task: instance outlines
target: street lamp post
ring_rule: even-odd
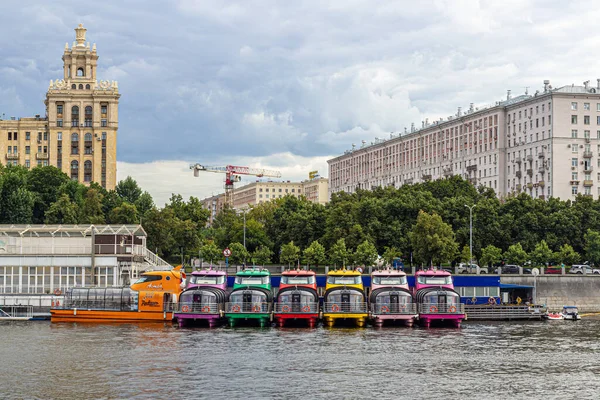
[[[465,205],[465,207],[469,208],[470,214],[470,252],[469,269],[473,263],[472,256],[472,240],[473,236],[472,235],[473,231],[472,224],[472,212],[474,207],[476,207],[476,204],[475,204],[471,206]]]

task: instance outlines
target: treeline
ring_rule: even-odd
[[[95,183],[82,185],[54,167],[37,167],[30,170],[20,166],[0,167],[0,224],[126,224],[141,223],[148,234],[148,247],[169,261],[177,262],[200,256],[207,261],[223,261],[221,250],[228,246],[233,252],[231,263],[262,263],[276,262],[318,265],[331,264],[372,264],[379,254],[389,261],[400,256],[405,263],[422,264],[469,260],[469,206],[473,206],[473,256],[483,264],[505,261],[520,264],[529,260],[535,263],[575,263],[585,258],[600,264],[600,202],[581,195],[574,200],[534,199],[525,194],[500,200],[490,188],[476,188],[458,176],[446,179],[394,188],[379,188],[372,191],[358,190],[355,194],[335,193],[327,205],[314,204],[304,199],[290,196],[253,206],[245,214],[245,248],[244,244],[244,213],[227,208],[219,213],[210,228],[206,224],[209,213],[195,196],[186,201],[179,195],[173,195],[165,207],[157,207],[149,193],[143,191],[131,177],[118,183],[114,191],[107,191]]]

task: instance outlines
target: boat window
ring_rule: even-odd
[[[463,296],[466,297],[470,297],[468,298],[474,297],[475,293],[475,288],[473,287],[464,287],[463,289],[464,293]]]
[[[412,296],[410,296],[410,294],[402,292],[403,293],[397,293],[385,292],[387,293],[382,293],[377,296],[376,299],[376,303],[381,304],[379,303],[387,304],[391,302],[391,295],[397,296],[398,302],[400,304],[411,304],[412,302]]]
[[[217,276],[215,275],[192,275],[190,278],[190,284],[197,284],[195,285],[204,284],[223,284],[226,278],[222,275]]]
[[[312,276],[282,276],[281,279],[281,283],[283,284],[298,285],[303,285],[314,284],[315,282],[315,277],[311,275]]]
[[[348,293],[346,292],[337,291],[330,293],[326,300],[327,302],[338,303],[342,302],[342,295],[348,295]],[[352,303],[360,303],[364,302],[362,294],[356,293],[350,293],[349,296],[349,302]]]
[[[493,297],[499,297],[500,295],[500,288],[498,287],[489,287],[489,295]]]
[[[361,277],[359,276],[328,276],[327,281],[327,283],[332,284],[346,285],[350,285],[361,284],[362,282]]]
[[[279,295],[279,297],[278,301],[284,303],[291,302],[289,303],[293,302],[293,295],[298,295],[298,292],[291,292],[287,291],[289,292],[283,292],[285,293]],[[314,296],[316,296],[314,294],[307,292],[300,292],[300,301],[303,303],[309,302],[313,302],[316,300]]]
[[[230,301],[230,302],[235,303],[239,303],[244,301],[244,294],[248,294],[243,291],[239,291],[231,294]],[[252,292],[251,300],[253,303],[256,302],[266,302],[266,294],[265,294],[261,292]]]
[[[420,284],[439,285],[443,285],[452,284],[451,276],[437,276],[419,275],[418,278],[418,283]]]
[[[264,285],[269,284],[269,276],[238,276],[234,279],[236,284],[247,285]]]
[[[407,280],[405,276],[374,276],[373,279],[373,284],[380,285],[403,285],[407,284]]]
[[[147,282],[157,281],[162,280],[162,276],[158,275],[143,275],[134,283],[137,284]]]
[[[475,290],[475,296],[478,297],[482,297],[486,296],[486,292],[485,287],[476,287]]]

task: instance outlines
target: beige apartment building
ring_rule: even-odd
[[[379,186],[396,186],[460,175],[474,184],[493,188],[500,197],[524,192],[536,198],[558,197],[562,199],[572,199],[579,193],[597,198],[600,193],[600,172],[594,177],[593,164],[600,165],[600,79],[596,87],[590,86],[588,80],[581,86],[570,85],[555,89],[545,80],[543,88],[531,95],[526,93],[513,99],[509,91],[506,99],[491,106],[480,109],[470,106],[466,112],[459,109],[455,115],[430,123],[426,119],[419,130],[414,127],[402,134],[390,135],[389,139],[377,139],[369,145],[365,143],[359,148],[354,147],[342,155],[328,161],[330,184],[329,194],[340,191],[353,192],[358,188],[369,189]]]
[[[317,177],[315,178],[300,182],[293,182],[289,181],[277,182],[269,181],[265,182],[257,181],[235,189],[232,196],[234,209],[244,209],[253,205],[278,199],[288,195],[299,197],[303,196],[308,200],[315,203],[324,204],[328,201],[328,178]],[[203,207],[210,211],[208,223],[211,224],[216,216],[225,206],[225,194],[220,194],[202,200]]]
[[[70,49],[67,42],[62,58],[63,62],[63,77],[50,82],[45,101],[45,116],[19,118],[11,117],[7,120],[0,120],[0,154],[4,155],[2,162],[8,165],[22,165],[28,168],[51,165],[56,166],[75,180],[87,184],[93,181],[98,183],[107,189],[114,189],[116,182],[116,150],[118,123],[118,103],[120,96],[116,81],[98,81],[96,76],[98,56],[95,43],[90,49],[90,43],[86,41],[86,30],[81,24],[75,29],[76,39]]]

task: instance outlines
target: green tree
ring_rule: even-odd
[[[444,223],[439,215],[435,213],[429,214],[424,211],[420,211],[415,225],[409,234],[412,246],[414,250],[413,254],[418,261],[422,263],[439,265],[441,262],[451,260],[455,257],[458,249],[458,245],[455,240],[454,232],[449,224]]]
[[[378,253],[376,247],[370,241],[366,240],[358,245],[353,255],[353,259],[356,265],[363,265],[367,267],[374,265],[374,264],[378,257]]]
[[[392,265],[395,258],[400,258],[402,253],[395,247],[393,247],[385,246],[385,250],[382,256],[385,261],[387,265]]]
[[[31,224],[34,208],[34,204],[35,196],[30,191],[23,187],[19,187],[19,188],[6,194],[3,204],[2,220],[12,224]]]
[[[558,251],[555,256],[557,263],[563,263],[567,265],[572,265],[578,263],[580,259],[580,255],[575,251],[571,245],[567,244],[563,244]]]
[[[350,253],[346,247],[345,239],[340,237],[336,242],[330,249],[330,259],[333,264],[345,267],[347,262],[350,257]]]
[[[257,247],[253,253],[252,254],[252,261],[256,264],[260,265],[264,265],[271,262],[271,258],[273,254],[273,252],[266,246],[262,245],[258,247]]]
[[[523,265],[527,261],[528,255],[526,251],[522,247],[520,242],[510,246],[504,254],[504,256],[508,263],[511,264]]]
[[[250,254],[248,252],[241,243],[237,242],[231,242],[228,247],[231,251],[230,263],[235,264],[241,264],[246,262],[250,258]]]
[[[468,245],[464,245],[466,246],[463,246],[462,251],[460,255],[460,261],[466,263],[470,263],[471,261],[471,255],[470,248]]]
[[[584,249],[587,257],[589,261],[596,265],[600,265],[600,232],[588,229],[584,237],[585,245]]]
[[[295,264],[299,260],[300,254],[300,248],[297,246],[295,246],[293,241],[286,244],[284,244],[281,248],[280,261],[285,264],[291,265],[292,263]]]
[[[543,266],[550,261],[553,256],[553,252],[548,246],[545,240],[541,240],[535,247],[535,248],[530,254],[531,259],[534,264],[539,266]]]
[[[33,212],[33,223],[39,224],[45,222],[45,214],[51,205],[58,200],[59,194],[59,188],[70,180],[67,174],[52,166],[46,166],[44,167],[35,167],[29,172],[27,182],[27,189],[31,192],[36,194]]]
[[[132,177],[128,176],[126,179],[119,182],[116,187],[115,190],[118,195],[123,201],[133,204],[137,201],[142,194],[142,190],[137,183]]]
[[[110,224],[134,224],[139,223],[139,219],[135,205],[125,202],[120,205],[120,206],[113,209],[110,213],[108,219]]]
[[[324,263],[326,259],[325,247],[319,243],[320,242],[316,240],[311,243],[309,247],[305,248],[303,252],[303,262],[310,266],[310,265],[314,265],[318,268],[319,265]]]
[[[80,209],[80,217],[79,219],[81,223],[90,224],[105,224],[105,219],[102,206],[103,195],[99,193],[97,189],[88,189],[84,197],[82,205]]]
[[[492,266],[501,262],[502,258],[502,250],[495,246],[491,244],[482,249],[482,255],[480,259],[482,266]]]
[[[156,252],[160,256],[168,260],[175,252],[177,243],[173,233],[172,226],[176,225],[178,220],[176,219],[172,210],[167,208],[161,210],[154,208],[146,213],[146,218],[142,221],[144,229],[147,233],[148,237],[147,247],[151,250]]]
[[[120,206],[123,202],[122,200],[114,190],[112,190],[107,192],[104,196],[103,201],[103,214],[108,217],[112,211],[112,210]]]
[[[135,202],[134,205],[135,205],[138,212],[141,217],[145,217],[146,213],[149,211],[154,208],[154,202],[151,195],[148,192],[144,191],[138,198]]]
[[[212,265],[214,260],[219,260],[222,256],[222,252],[212,240],[208,240],[200,249],[201,257],[206,261],[210,261]]]
[[[78,220],[78,206],[71,200],[67,194],[62,194],[57,201],[53,203],[45,214],[45,224],[77,224]]]

